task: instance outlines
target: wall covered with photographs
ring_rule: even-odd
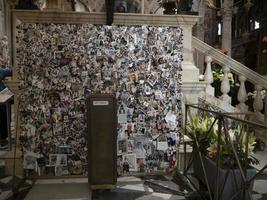
[[[21,132],[20,139],[23,150],[25,170],[42,175],[68,175],[87,174],[86,112],[85,101],[87,95],[93,92],[110,93],[115,94],[118,100],[118,173],[141,172],[149,172],[157,170],[167,170],[174,165],[175,144],[180,132],[181,122],[181,78],[182,32],[181,28],[167,27],[137,26],[105,26],[85,24],[43,24],[23,23],[18,25],[17,47],[18,74],[21,81],[20,88],[23,92],[20,97],[20,110]]]

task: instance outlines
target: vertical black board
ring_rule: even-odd
[[[87,115],[88,123],[87,121],[88,135],[88,179],[91,186],[93,189],[93,186],[110,185],[115,185],[117,178],[116,154],[117,148],[117,115],[116,100],[113,95],[103,94],[97,94],[93,95],[90,95],[87,102]]]

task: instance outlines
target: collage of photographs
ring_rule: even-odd
[[[118,160],[118,168],[122,169],[120,173],[165,170],[171,168],[175,160],[175,146],[181,131],[181,77],[182,45],[182,29],[175,27],[136,26],[132,27],[120,26],[110,26],[83,24],[48,24],[22,23],[17,26],[18,33],[17,42],[18,47],[17,54],[20,89],[24,91],[19,98],[20,103],[21,129],[20,141],[22,145],[24,154],[24,168],[36,172],[40,175],[51,174],[57,175],[66,174],[87,174],[86,108],[85,101],[88,95],[92,93],[114,93],[118,102],[118,140],[117,144]]]

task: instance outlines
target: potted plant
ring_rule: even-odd
[[[244,200],[249,199],[248,192],[244,193],[242,189],[244,185],[242,174],[242,171],[247,181],[245,181],[247,191],[251,191],[253,186],[253,181],[249,181],[256,173],[256,169],[250,166],[253,164],[257,164],[258,160],[252,156],[255,145],[255,136],[251,133],[246,132],[239,126],[236,127],[238,128],[226,130],[222,127],[222,133],[220,137],[220,161],[218,185],[219,187],[219,195],[221,200],[226,200],[231,199],[235,200],[240,199]],[[193,165],[194,175],[209,188],[211,193],[216,194],[216,186],[217,168],[216,163],[218,156],[218,143],[219,133],[217,121],[212,117],[205,115],[201,120],[198,116],[193,117],[191,125],[187,127],[187,133],[194,141],[194,150],[198,149],[199,153],[195,151]],[[248,142],[247,155],[246,152],[246,144],[248,138]],[[238,159],[236,159],[235,152],[236,152]],[[202,167],[201,159],[204,162]],[[196,148],[196,144],[198,144],[199,148]],[[205,172],[207,176],[205,180]],[[232,146],[235,150],[234,153]],[[204,174],[203,166],[205,170]]]

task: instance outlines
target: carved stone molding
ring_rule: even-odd
[[[106,16],[105,13],[96,13],[78,12],[80,13],[74,12],[68,12],[44,11],[33,11],[17,10],[13,10],[13,14],[15,18],[23,22],[30,23],[84,23],[101,24],[105,24],[106,20]],[[191,27],[197,22],[199,18],[198,16],[184,15],[159,15],[145,14],[123,13],[114,13],[114,25],[143,25],[145,24],[153,26],[170,26],[174,27],[183,26],[187,26]]]

